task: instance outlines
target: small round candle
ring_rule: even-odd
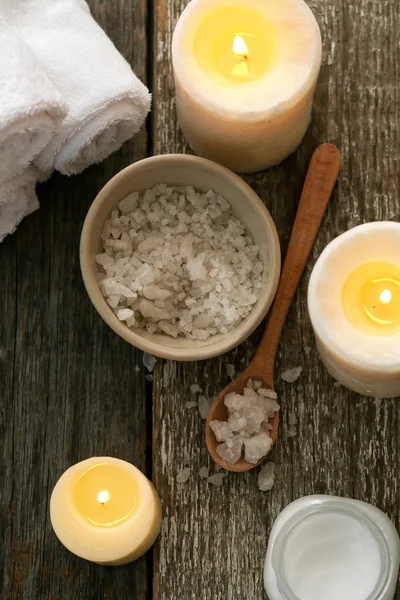
[[[192,0],[181,15],[173,36],[172,53],[177,99],[178,118],[185,137],[195,152],[240,172],[256,171],[277,164],[294,151],[300,143],[310,122],[313,97],[321,63],[322,47],[319,26],[304,0]]]
[[[144,554],[153,544],[159,532],[161,523],[161,508],[158,496],[151,482],[136,467],[125,461],[109,457],[95,457],[83,461],[69,468],[58,481],[53,491],[50,502],[50,515],[52,525],[57,536],[66,548],[83,558],[97,563],[111,565],[121,565],[135,560]]]
[[[377,222],[359,226],[338,237],[328,245],[316,263],[310,279],[308,297],[309,312],[321,358],[328,370],[340,383],[361,394],[377,397],[395,397],[400,395],[400,224],[392,222]]]

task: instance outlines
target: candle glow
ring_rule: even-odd
[[[339,383],[360,394],[380,398],[392,398],[400,395],[400,222],[381,221],[363,224],[349,230],[332,241],[321,254],[311,274],[308,292],[308,307],[320,357],[328,371]]]
[[[133,465],[120,459],[109,457],[93,457],[76,464],[69,468],[58,481],[53,491],[50,502],[50,516],[52,525],[57,536],[66,548],[85,559],[101,564],[113,565],[126,564],[142,556],[153,544],[159,532],[161,523],[161,506],[157,493],[149,480]]]
[[[255,172],[279,163],[296,149],[302,140],[310,122],[313,97],[322,58],[321,36],[317,21],[304,0],[282,0],[271,2],[259,0],[190,0],[178,21],[173,37],[172,51],[178,119],[185,137],[196,154],[211,159],[237,172]]]
[[[246,59],[247,59],[248,52],[248,48],[243,38],[239,35],[237,35],[234,39],[232,49],[234,53]]]
[[[361,331],[374,335],[392,335],[400,331],[400,267],[390,263],[381,263],[367,263],[359,267],[351,273],[343,288],[342,295],[343,306],[346,317],[352,325]]]

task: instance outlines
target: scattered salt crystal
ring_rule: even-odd
[[[190,390],[191,394],[195,395],[198,393],[202,393],[203,391],[202,387],[199,384],[195,383],[197,384],[193,384],[190,386]]]
[[[179,483],[183,483],[187,482],[189,478],[191,473],[191,469],[187,467],[186,467],[177,473],[176,480]]]
[[[227,364],[227,373],[230,378],[233,378],[235,375],[235,369],[234,365],[230,364]]]
[[[336,380],[333,384],[334,387],[337,388],[341,387],[341,384],[338,382]]]
[[[101,237],[104,251],[95,257],[99,268],[99,284],[108,304],[128,327],[144,328],[151,334],[161,333],[175,338],[181,336],[190,339],[206,340],[212,335],[231,332],[250,314],[260,295],[263,276],[263,264],[258,258],[259,249],[247,235],[244,224],[232,214],[229,202],[211,190],[204,195],[190,187],[176,188],[160,184],[140,194],[135,191],[122,200],[106,222]],[[133,310],[130,318],[122,318],[122,311]],[[234,369],[229,368],[228,375],[234,377]]]
[[[198,399],[198,405],[199,411],[201,418],[206,419],[207,419],[208,414],[210,409],[213,402],[213,399],[207,398],[203,396],[199,396]]]
[[[302,371],[302,367],[295,367],[295,368],[287,370],[281,374],[281,378],[286,382],[291,383],[293,383],[298,380],[300,376]]]
[[[145,374],[145,379],[149,382],[153,382],[154,380],[154,378],[152,374],[147,374],[146,376]]]
[[[261,491],[270,491],[274,485],[276,475],[275,474],[275,463],[270,462],[262,467],[258,475],[258,486]]]
[[[216,473],[209,477],[208,477],[207,481],[211,484],[217,487],[218,487],[222,486],[223,482],[224,477],[225,479],[225,474],[223,473]]]
[[[307,346],[305,346],[304,349],[304,351],[307,357],[310,356],[312,349],[311,347]]]
[[[135,371],[138,372],[140,371],[140,367],[137,365],[135,365]]]
[[[154,369],[154,367],[156,363],[156,357],[147,353],[143,353],[143,363],[147,370],[151,373]]]
[[[186,408],[190,409],[194,408],[198,406],[198,403],[194,401],[192,402],[187,402],[185,406],[186,406]]]
[[[287,432],[287,436],[288,438],[292,438],[296,436],[297,434],[297,426],[296,428],[297,422],[297,417],[295,413],[294,412],[290,412],[288,416],[288,424],[289,426]]]
[[[204,466],[200,468],[199,473],[198,473],[201,478],[206,479],[209,477],[209,471],[208,467]]]

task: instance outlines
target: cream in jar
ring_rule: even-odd
[[[265,588],[270,600],[392,600],[395,593],[400,557],[400,541],[396,529],[387,516],[378,509],[366,503],[350,499],[330,496],[308,496],[291,503],[278,517],[271,532],[265,564],[264,577]]]

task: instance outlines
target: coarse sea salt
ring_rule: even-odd
[[[244,224],[233,215],[228,201],[212,191],[201,193],[190,187],[168,187],[163,183],[141,195],[135,192],[122,200],[106,222],[102,233],[103,253],[96,256],[99,272],[100,288],[107,302],[118,318],[130,328],[146,328],[150,334],[161,333],[174,337],[182,336],[190,339],[205,340],[218,333],[225,334],[237,327],[239,323],[249,315],[259,298],[262,285],[263,265],[259,258],[259,248],[247,234]]]
[[[275,474],[275,465],[272,461],[262,467],[258,475],[258,486],[261,491],[270,491],[274,485],[276,475]]]
[[[147,353],[143,353],[143,363],[146,368],[150,373],[153,372],[155,364],[156,364],[156,357]]]
[[[207,419],[208,414],[210,409],[213,402],[213,398],[207,398],[203,396],[199,396],[198,399],[198,407],[200,415],[202,419]]]
[[[197,384],[193,384],[190,386],[190,390],[191,394],[195,395],[198,393],[202,393],[203,391],[202,387],[199,384],[195,383]]]
[[[207,479],[209,476],[209,471],[208,467],[204,466],[202,467],[201,467],[198,473],[201,478],[203,479]]]
[[[296,382],[299,378],[303,369],[301,368],[303,367],[294,367],[296,368],[289,369],[285,371],[281,374],[281,378],[286,382],[288,383],[292,383]]]
[[[189,478],[191,473],[191,469],[187,467],[185,468],[184,468],[177,473],[176,480],[179,483],[185,483],[187,482]]]
[[[228,376],[231,378],[233,378],[235,375],[235,369],[234,365],[230,364],[227,364],[227,368],[226,368]]]
[[[198,403],[195,401],[189,401],[191,402],[187,402],[185,406],[186,406],[186,408],[190,409],[194,408],[198,406]]]
[[[207,478],[208,483],[209,483],[217,487],[218,487],[222,486],[225,475],[224,473],[216,473]]]
[[[270,434],[272,427],[270,421],[280,408],[276,400],[276,392],[261,387],[261,382],[253,382],[250,378],[242,394],[230,393],[225,396],[224,403],[228,411],[228,421],[211,421],[210,426],[219,444],[216,450],[219,456],[231,464],[236,464],[243,455],[246,461],[255,465],[260,459],[268,453],[272,445]]]

